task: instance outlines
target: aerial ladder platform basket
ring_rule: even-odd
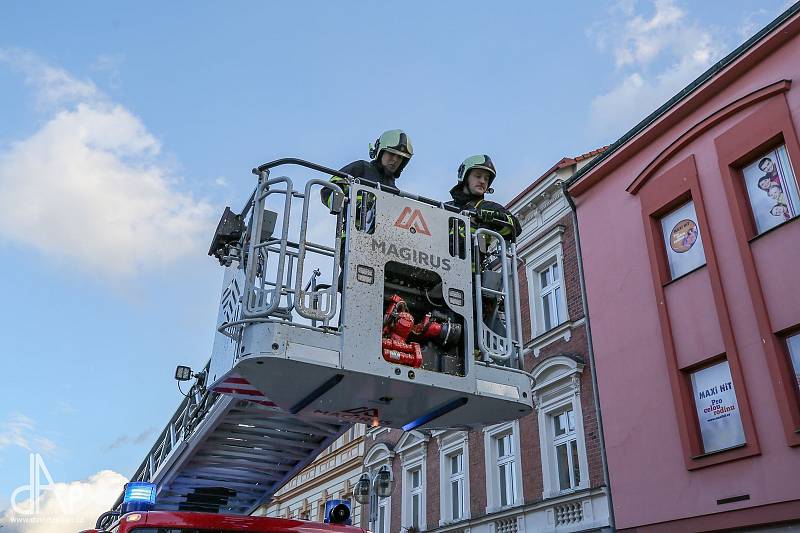
[[[212,355],[204,370],[195,373],[193,386],[130,480],[155,484],[159,493],[154,509],[249,515],[355,423],[407,429],[474,428],[522,417],[532,411],[532,378],[523,368],[516,250],[490,229],[470,230],[470,214],[454,211],[441,203],[357,179],[341,172],[298,159],[281,159],[256,168],[257,186],[240,213],[226,208],[208,252],[226,266]],[[270,175],[285,164],[318,173],[298,191],[289,177]],[[122,496],[97,523],[108,526],[124,511]],[[346,191],[329,180],[331,175],[348,180]],[[320,206],[320,190],[327,198],[328,210]],[[322,208],[322,219],[311,216]]]
[[[472,233],[468,214],[447,209],[442,203],[354,178],[338,171],[296,159],[283,159],[254,168],[259,183],[240,215],[226,211],[209,253],[227,264],[207,385],[218,392],[237,394],[231,384],[251,387],[287,412],[404,429],[473,428],[521,417],[532,411],[531,376],[523,370],[521,330],[515,248],[495,232],[482,228]],[[271,177],[275,169],[290,163],[321,173],[319,178],[306,180],[303,190],[296,190],[289,176]],[[310,208],[320,205],[320,190],[327,196],[331,213],[323,220],[310,220]],[[334,175],[346,178],[349,184],[346,191],[324,178]],[[228,232],[232,215],[240,231]],[[324,285],[315,283],[320,274],[332,282]],[[269,200],[281,210],[266,209]],[[312,240],[312,235],[327,237],[327,241]]]

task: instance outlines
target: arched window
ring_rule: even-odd
[[[541,362],[532,372],[536,384],[533,390],[533,397],[538,415],[538,419],[543,478],[543,498],[555,497],[589,487],[588,470],[580,396],[581,392],[580,379],[584,366],[578,358],[561,355],[549,358]]]

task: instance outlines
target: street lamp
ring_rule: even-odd
[[[358,503],[363,505],[369,503],[370,495],[370,481],[369,474],[364,473],[356,484],[354,490],[354,498]]]
[[[363,505],[369,503],[369,521],[373,523],[377,522],[378,508],[378,498],[383,498],[388,497],[392,494],[395,484],[392,472],[387,465],[383,465],[376,473],[371,476],[366,472],[361,476],[354,489],[354,498],[358,503]]]
[[[388,467],[384,466],[378,472],[374,484],[375,491],[378,497],[383,498],[388,497],[392,494],[394,487],[394,480],[391,472]]]

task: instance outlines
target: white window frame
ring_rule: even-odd
[[[549,262],[536,270],[537,276],[538,303],[541,308],[540,313],[542,320],[542,327],[543,331],[550,331],[566,321],[563,275],[563,269],[557,255]],[[546,286],[542,281],[543,275],[546,279]],[[546,300],[548,305],[545,305]]]
[[[516,420],[511,422],[490,426],[484,429],[485,458],[486,476],[487,514],[521,505],[523,501],[523,489],[521,471],[521,456],[519,422]],[[508,504],[502,506],[500,498],[500,465],[513,462],[513,475],[510,479],[513,483],[513,492],[511,500]],[[506,435],[510,436],[513,449],[513,453],[505,459],[499,459],[498,440]]]
[[[440,478],[439,482],[440,490],[440,526],[465,520],[470,518],[469,450],[468,441],[468,433],[464,431],[448,432],[438,435],[440,454]],[[462,471],[456,478],[460,478],[462,487],[461,494],[461,516],[454,520],[452,514],[452,504],[450,484],[454,477],[450,469],[450,458],[458,453],[462,454]]]
[[[533,398],[537,410],[543,478],[543,490],[542,497],[546,499],[560,496],[589,488],[589,473],[582,414],[580,378],[585,366],[572,358],[565,356],[557,356],[546,359],[532,371],[536,384],[533,390]],[[574,412],[575,438],[577,446],[580,480],[577,486],[564,490],[560,488],[556,450],[556,442],[562,440],[555,437],[555,416],[570,409]]]
[[[413,509],[411,503],[412,492],[420,494],[420,505],[419,528],[421,532],[427,529],[426,519],[427,503],[426,499],[427,485],[426,480],[427,472],[426,463],[428,435],[414,431],[405,434],[400,440],[396,448],[401,457],[402,487],[401,516],[401,529],[407,529],[413,525],[412,515]],[[418,468],[420,472],[420,488],[412,490],[408,483],[410,472]]]
[[[405,508],[406,520],[406,527],[415,527],[421,531],[423,528],[423,516],[425,513],[424,499],[425,487],[423,467],[424,462],[420,462],[404,467],[404,485],[406,489],[404,492],[406,504]],[[413,501],[416,498],[418,502],[417,512],[417,516],[415,516]],[[414,486],[411,479],[418,475],[418,485]]]
[[[391,497],[378,499],[378,505],[377,522],[372,526],[375,533],[390,533],[391,517]],[[380,515],[382,511],[384,514],[384,527],[382,530],[379,525]]]
[[[566,286],[564,282],[563,251],[563,235],[565,228],[561,226],[557,226],[540,238],[536,246],[525,254],[526,272],[528,284],[528,293],[531,324],[531,336],[535,338],[558,328],[570,320],[566,303]],[[545,329],[543,298],[543,289],[553,291],[556,287],[560,288],[560,295],[555,302],[559,320],[557,324],[551,324],[551,328]],[[551,267],[555,265],[560,275],[558,282],[546,287],[542,287],[539,273]]]
[[[580,457],[577,449],[578,445],[576,426],[577,427],[576,414],[571,404],[568,404],[559,411],[549,414],[549,421],[553,434],[552,445],[555,451],[557,477],[559,490],[565,492],[573,492],[579,487],[582,480],[580,473],[580,464],[575,465],[573,454],[578,457],[578,464]],[[569,478],[569,485],[566,489],[561,487],[561,476],[559,471],[558,458],[558,448],[563,445],[567,450],[567,471]],[[565,415],[567,413],[572,413],[571,418],[572,418],[573,426],[571,430],[567,426],[567,431],[562,435],[556,435],[556,424],[558,417]],[[578,482],[575,481],[575,467],[578,466]],[[567,415],[567,422],[569,423],[569,415]]]

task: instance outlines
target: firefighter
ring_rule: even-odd
[[[369,151],[370,161],[361,160],[355,161],[343,167],[340,171],[355,178],[359,178],[388,187],[397,188],[395,182],[413,155],[413,147],[407,134],[401,129],[384,131],[377,140],[369,145]],[[355,227],[369,231],[374,224],[375,214],[373,205],[365,205],[365,210],[361,210],[363,198],[360,192],[356,200],[356,212],[358,216]],[[340,186],[345,195],[349,195],[349,184],[347,179],[336,176],[332,176],[330,181]],[[330,208],[332,203],[332,192],[328,189],[322,189],[321,194],[322,202]],[[343,272],[339,272],[338,287],[341,293],[343,282]],[[342,230],[342,250],[344,250],[344,241],[346,237],[346,225]],[[343,251],[339,258],[341,266],[344,258]],[[364,185],[372,185],[364,181]],[[348,213],[345,211],[345,221]]]
[[[458,183],[449,191],[453,200],[447,204],[463,210],[474,212],[470,226],[472,233],[478,228],[486,228],[497,232],[507,241],[514,241],[521,230],[519,222],[502,204],[485,200],[485,194],[493,192],[491,185],[496,176],[496,170],[489,156],[480,154],[469,157],[462,162],[458,169]],[[505,335],[506,328],[500,315],[503,303],[496,297],[484,295],[482,299],[482,320],[486,327],[500,335]],[[478,243],[480,251],[473,267],[479,269],[483,272],[492,270],[491,265],[485,265],[489,249],[497,248],[484,240]],[[475,357],[479,359],[479,350],[476,344]],[[477,326],[478,316],[473,322]]]
[[[398,129],[385,131],[376,141],[369,146],[369,155],[372,161],[358,160],[344,166],[340,171],[356,178],[360,178],[386,186],[397,188],[395,182],[413,155],[413,148],[409,138],[404,131]],[[345,179],[334,175],[330,181],[342,187],[344,193],[348,194],[349,185]],[[321,194],[323,203],[330,207],[332,192],[327,189],[323,189]]]
[[[485,200],[485,194],[493,192],[491,186],[496,176],[496,171],[489,155],[474,155],[464,160],[458,169],[458,183],[449,191],[453,200],[447,204],[462,210],[474,211],[472,230],[482,227],[496,231],[508,241],[514,241],[521,230],[519,222],[502,204]]]

